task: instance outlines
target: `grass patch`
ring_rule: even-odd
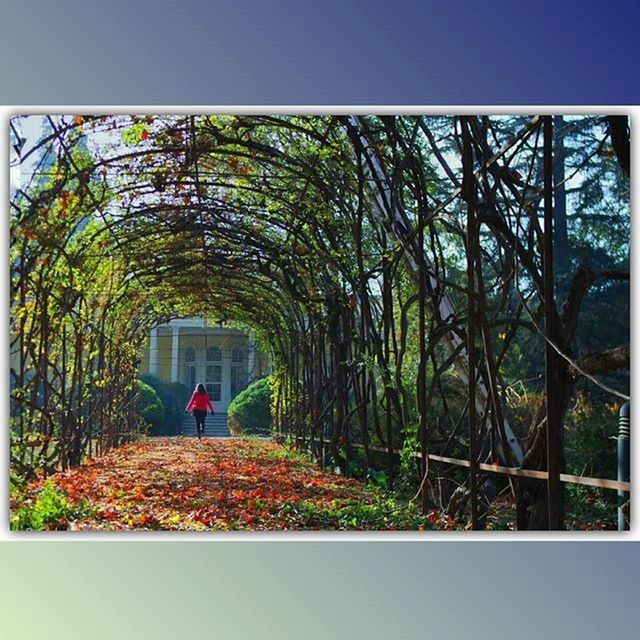
[[[284,512],[293,517],[307,528],[315,529],[362,530],[431,530],[435,528],[434,519],[424,515],[415,504],[402,501],[385,492],[369,494],[369,501],[365,502],[358,498],[343,500],[334,500],[328,504],[303,501],[285,507]]]
[[[28,530],[36,531],[49,530],[67,530],[70,522],[89,514],[89,505],[84,501],[76,505],[70,503],[64,493],[57,489],[51,481],[47,481],[33,502],[28,501],[11,516],[11,530],[23,531]]]

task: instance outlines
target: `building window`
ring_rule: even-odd
[[[221,402],[222,371],[222,365],[206,365],[206,375],[205,386],[213,402]]]
[[[208,348],[206,354],[206,358],[207,362],[218,362],[222,360],[222,354],[220,348],[217,346],[213,346]]]
[[[185,351],[185,384],[191,388],[195,388],[196,382],[196,367],[195,363],[196,359],[195,349],[192,347],[188,347]]]
[[[244,364],[244,353],[242,349],[236,348],[232,349],[230,376],[230,391],[231,399],[235,398],[239,392],[243,390],[246,386],[246,374]]]

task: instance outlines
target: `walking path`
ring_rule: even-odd
[[[199,530],[386,529],[427,529],[439,526],[434,516],[421,516],[416,506],[360,481],[321,470],[315,462],[272,441],[229,438],[154,438],[123,446],[98,459],[70,471],[57,474],[48,481],[49,493],[53,486],[75,510],[70,522],[51,522],[48,528],[65,528],[75,530],[150,529]],[[23,497],[22,505],[14,500],[12,511],[37,500],[46,482],[42,480],[34,484]]]

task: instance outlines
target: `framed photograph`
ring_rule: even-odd
[[[10,184],[10,528],[14,531],[335,532],[411,533],[417,538],[465,532],[614,531],[630,528],[630,122],[626,112],[477,111],[394,110],[193,112],[152,110],[15,113],[9,118]]]

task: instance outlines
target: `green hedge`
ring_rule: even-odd
[[[228,411],[230,433],[236,435],[260,435],[264,436],[271,435],[272,424],[271,407],[271,378],[263,378],[250,385],[236,396],[229,406]]]
[[[149,375],[142,375],[141,380],[155,390],[164,410],[164,417],[161,423],[152,429],[152,435],[176,435],[180,433],[180,427],[183,417],[183,412],[191,394],[190,390],[183,384],[167,382],[155,376]]]
[[[159,429],[164,424],[165,416],[164,408],[156,391],[149,385],[141,380],[137,380],[137,408],[139,416],[150,426],[152,431]]]

